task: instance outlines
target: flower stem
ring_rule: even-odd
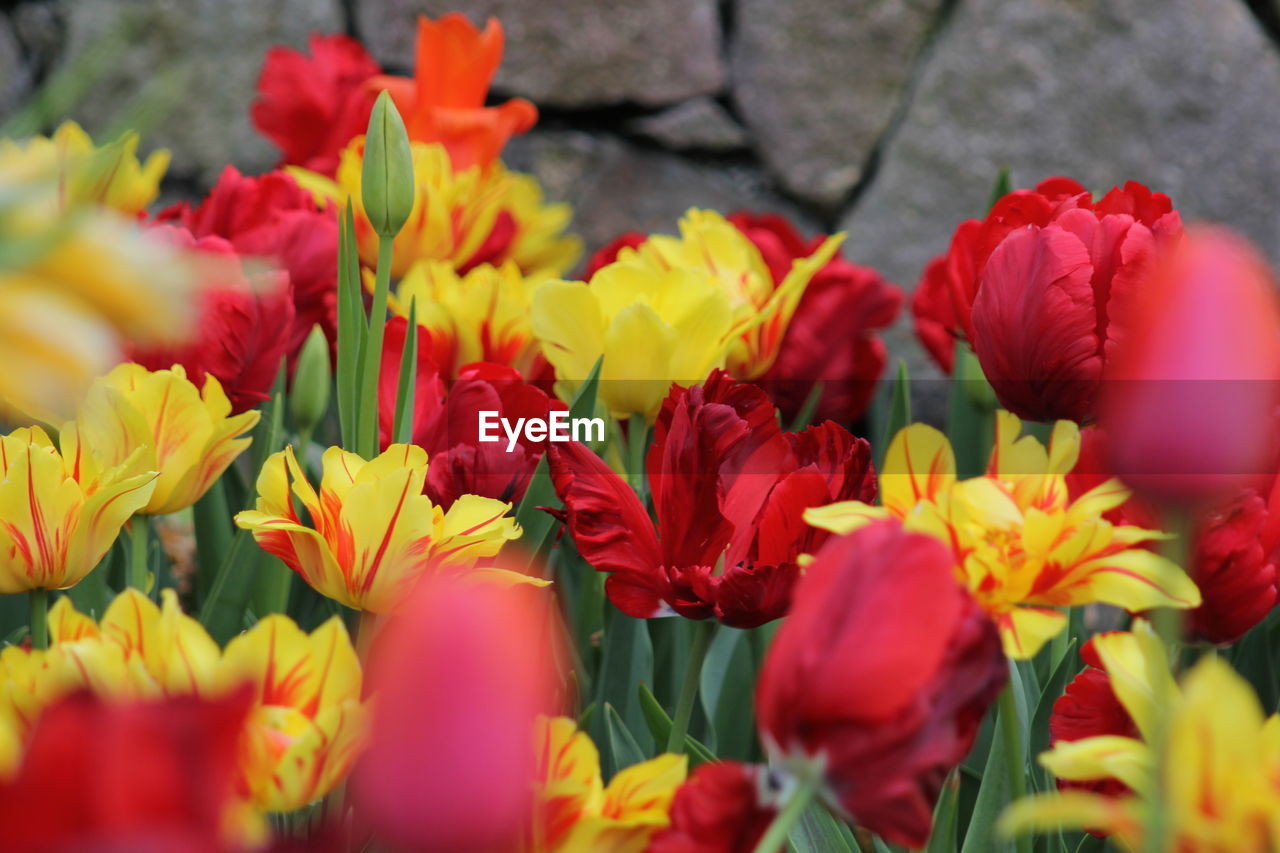
[[[645,484],[645,455],[648,426],[642,414],[632,414],[628,420],[627,441],[627,467],[628,479],[630,483],[642,502],[646,501]]]
[[[1015,802],[1023,798],[1027,792],[1022,739],[1016,701],[1013,691],[1013,682],[1009,681],[1001,692],[998,701],[998,721],[1004,748],[1009,789],[1009,802]],[[1031,853],[1032,849],[1031,837],[1024,835],[1015,840],[1016,853]]]
[[[33,649],[47,649],[49,644],[48,621],[48,590],[43,588],[35,588],[28,591],[30,619],[30,633]]]
[[[379,434],[378,388],[390,285],[393,238],[380,236],[375,282],[368,323],[368,333],[365,337],[359,392],[360,404],[356,413],[359,423],[357,431],[359,438],[358,452],[367,459],[373,459],[379,452]]]
[[[803,815],[814,799],[817,791],[816,780],[802,780],[792,793],[768,827],[761,839],[754,849],[754,853],[777,853],[786,845],[790,831]]]
[[[682,753],[686,752],[686,736],[699,686],[702,667],[717,624],[714,620],[708,619],[695,622],[693,639],[690,649],[688,662],[677,703],[675,713],[665,752]]]
[[[130,545],[130,556],[128,566],[128,585],[145,593],[147,589],[148,569],[148,541],[149,525],[145,516],[135,515],[130,521],[128,526]]]

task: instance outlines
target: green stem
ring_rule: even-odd
[[[146,593],[148,582],[148,544],[149,522],[145,516],[135,515],[130,521],[128,525],[130,544],[130,557],[128,567],[128,585]]]
[[[368,662],[369,653],[376,631],[377,614],[369,611],[361,611],[356,636],[356,649],[358,658],[362,665]]]
[[[790,831],[803,815],[814,799],[817,792],[816,782],[812,780],[802,780],[770,824],[759,842],[754,849],[754,853],[778,853],[787,844]]]
[[[1027,793],[1023,746],[1016,701],[1013,691],[1013,682],[1008,682],[1000,694],[998,702],[998,721],[1004,748],[1009,789],[1009,802],[1015,802],[1023,798]],[[1015,840],[1016,853],[1032,853],[1032,841],[1030,836],[1024,835]]]
[[[642,503],[646,502],[645,460],[646,442],[648,435],[648,426],[643,414],[632,414],[628,420],[627,441],[626,447],[628,480],[641,499]]]
[[[28,591],[30,618],[30,633],[33,649],[47,649],[49,644],[48,621],[48,590],[43,588],[35,588]]]
[[[393,238],[379,236],[379,242],[375,284],[361,364],[363,372],[359,388],[360,404],[356,413],[360,425],[357,431],[359,442],[358,452],[367,459],[373,459],[378,453],[379,440],[378,429],[378,387],[390,284]]]
[[[694,622],[694,633],[689,653],[688,661],[676,707],[665,752],[680,753],[686,752],[686,737],[700,682],[700,677],[704,661],[717,625],[716,621],[708,619]]]

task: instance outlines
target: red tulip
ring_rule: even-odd
[[[1062,211],[1091,204],[1085,188],[1069,178],[1055,177],[1041,182],[1034,190],[1018,189],[998,199],[983,220],[966,220],[957,227],[946,254],[935,259],[928,265],[911,301],[918,336],[943,371],[951,373],[956,339],[972,342],[973,332],[970,317],[982,273],[991,254],[1008,234],[1028,225],[1043,226]]]
[[[966,590],[957,585],[951,551],[931,536],[906,532],[897,521],[883,521],[826,542],[796,588],[792,610],[777,634],[759,675],[756,702],[760,731],[774,762],[805,778],[821,773],[821,797],[848,817],[894,843],[921,847],[929,835],[933,808],[947,773],[968,754],[985,713],[1007,679],[1007,667],[997,629]]]
[[[241,256],[265,259],[268,263],[288,272],[292,291],[294,319],[285,343],[291,364],[314,325],[320,324],[331,342],[336,342],[337,222],[333,211],[318,209],[310,193],[298,186],[292,177],[283,172],[270,172],[258,177],[247,177],[228,165],[204,202],[192,210],[185,202],[161,212],[160,221],[175,221],[189,229],[198,238],[213,236],[225,238]]]
[[[1003,405],[1025,419],[1043,421],[1066,419],[1084,423],[1094,419],[1099,385],[1125,331],[1127,313],[1136,293],[1147,284],[1158,250],[1171,245],[1181,233],[1180,219],[1167,198],[1130,183],[1123,190],[1117,188],[1092,208],[1085,206],[1057,210],[1044,226],[1034,225],[1009,233],[991,254],[979,277],[979,287],[972,304],[970,341],[987,378]],[[1149,217],[1141,220],[1127,211],[1135,211]]]
[[[1266,471],[1273,452],[1274,415],[1280,400],[1280,314],[1274,282],[1261,256],[1245,240],[1221,228],[1203,228],[1193,231],[1130,306],[1130,332],[1111,359],[1103,417],[1110,441],[1112,467],[1138,494],[1163,502],[1196,506],[1231,493]]]
[[[460,495],[473,494],[516,503],[521,499],[548,442],[528,440],[523,433],[509,452],[505,434],[499,442],[480,442],[479,412],[492,411],[514,423],[521,418],[547,419],[551,411],[565,411],[567,407],[537,386],[527,383],[518,370],[500,364],[476,363],[461,367],[457,379],[445,385],[430,354],[430,343],[423,334],[418,340],[418,354],[411,441],[427,450],[429,457],[426,491],[434,503],[447,510]],[[404,318],[393,318],[387,323],[379,383],[379,416],[382,447],[390,445],[402,354],[408,326]]]
[[[282,164],[296,165],[331,176],[335,173],[341,151],[351,139],[364,133],[377,91],[365,85],[368,80],[381,72],[380,67],[359,42],[346,36],[314,34],[309,39],[310,56],[290,48],[279,46],[268,49],[257,84],[258,97],[250,110],[254,126],[282,150]]]
[[[425,583],[376,640],[370,658],[370,677],[375,706],[371,725],[372,739],[349,784],[358,822],[388,849],[418,853],[475,853],[518,849],[533,816],[534,722],[539,714],[554,712],[555,671],[550,661],[557,657],[550,638],[555,636],[553,604],[540,591],[444,581]]]
[[[637,231],[626,231],[621,234],[595,252],[588,260],[583,277],[583,281],[589,281],[599,269],[615,262],[623,248],[636,248],[648,239],[648,235]]]
[[[646,619],[674,612],[691,619],[715,618],[726,625],[743,628],[755,627],[785,614],[798,572],[797,557],[819,546],[828,535],[803,523],[802,510],[840,500],[873,498],[875,489],[869,444],[830,421],[797,434],[782,432],[769,398],[755,385],[734,382],[725,372],[716,369],[702,385],[686,389],[674,387],[659,413],[645,466],[657,519],[656,526],[629,485],[583,444],[551,444],[547,450],[552,480],[565,508],[562,514],[582,556],[598,570],[610,573],[605,587],[611,601],[627,615]]]
[[[4,853],[61,853],[65,851],[130,851],[134,853],[225,853],[242,848],[230,835],[229,809],[234,808],[237,746],[250,705],[250,695],[241,692],[215,701],[186,696],[136,704],[111,702],[87,693],[72,694],[43,711],[16,778],[0,784],[0,849]]]
[[[153,370],[167,369],[174,364],[182,364],[190,381],[200,388],[206,375],[213,375],[222,386],[236,414],[252,409],[268,398],[286,351],[294,315],[288,274],[274,271],[259,275],[252,283],[244,277],[240,260],[231,244],[219,237],[208,236],[195,240],[187,230],[171,226],[156,226],[178,244],[196,248],[215,261],[218,283],[201,293],[199,321],[195,330],[197,337],[179,346],[148,350],[134,349],[129,358]]]
[[[787,329],[776,361],[758,382],[768,393],[788,421],[795,420],[815,382],[823,382],[822,395],[813,416],[816,421],[829,419],[848,424],[864,414],[886,362],[886,349],[876,332],[893,324],[900,309],[903,295],[871,268],[854,265],[838,254],[812,278]],[[823,243],[824,235],[805,242],[787,220],[777,215],[739,212],[728,217],[758,248],[776,284],[780,284],[796,259],[809,256]]]
[[[703,764],[695,769],[688,780],[678,789],[670,809],[670,826],[652,838],[645,853],[747,853],[753,851],[776,814],[776,806],[760,802],[767,785],[768,772],[766,768],[729,761]]]

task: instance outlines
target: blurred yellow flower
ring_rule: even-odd
[[[333,446],[322,457],[323,473],[318,493],[308,481],[290,447],[269,457],[257,480],[257,509],[238,513],[236,525],[252,531],[260,546],[280,559],[319,592],[352,608],[379,613],[393,611],[410,593],[424,573],[437,570],[464,570],[469,576],[506,583],[543,583],[531,577],[502,569],[477,567],[477,562],[496,555],[505,542],[519,537],[521,530],[510,515],[511,504],[473,495],[463,495],[445,512],[423,494],[427,468],[427,453],[415,445],[394,444],[371,461]],[[295,496],[310,518],[302,519],[293,506]]]
[[[498,266],[482,264],[461,275],[449,263],[440,261],[421,261],[410,267],[389,300],[392,312],[407,319],[412,304],[418,322],[430,338],[432,354],[443,375],[448,378],[456,377],[459,368],[473,362],[484,361],[511,366],[529,376],[541,349],[533,335],[529,317],[529,305],[539,280],[524,276],[513,260]],[[372,272],[366,274],[366,285],[372,290],[373,282]]]
[[[1180,690],[1174,683],[1163,647],[1145,622],[1138,620],[1132,631],[1099,636],[1094,643],[1117,697],[1134,720],[1140,734],[1136,738],[1108,735],[1061,743],[1039,757],[1042,764],[1059,778],[1081,781],[1117,779],[1131,789],[1117,798],[1078,790],[1034,796],[1011,805],[1001,819],[1002,832],[1011,835],[1037,830],[1056,832],[1061,828],[1089,828],[1110,833],[1123,849],[1144,850],[1144,828],[1163,788],[1162,810],[1169,824],[1166,849],[1204,853],[1266,853],[1280,848],[1280,715],[1266,716],[1251,686],[1220,658],[1206,655],[1186,676]],[[1161,714],[1167,717],[1164,754],[1158,756],[1155,747]]]
[[[138,591],[130,588],[114,599],[98,622],[76,611],[68,598],[60,598],[49,614],[51,647],[43,652],[9,646],[0,652],[0,776],[11,770],[41,710],[74,689],[88,688],[99,694],[128,700],[180,695],[219,696],[252,684],[255,698],[238,761],[244,792],[257,808],[267,811],[290,811],[323,797],[347,775],[366,735],[367,707],[361,699],[362,679],[360,664],[341,620],[336,616],[308,636],[286,617],[271,614],[231,641],[223,652],[197,621],[182,613],[174,590],[164,589],[160,607]]]
[[[75,122],[68,121],[60,125],[51,137],[36,136],[26,140],[0,139],[0,174],[11,173],[31,175],[48,174],[58,175],[58,200],[64,208],[87,202],[102,205],[132,217],[141,213],[157,198],[160,184],[170,160],[169,152],[163,149],[152,152],[143,163],[136,155],[139,139],[137,132],[128,131],[113,143],[96,146],[90,136]]]
[[[157,476],[141,453],[136,452],[105,465],[79,444],[73,429],[62,432],[62,452],[56,449],[42,428],[20,428],[0,438],[0,594],[71,587],[85,577],[101,560],[130,516],[148,503],[156,487]]]
[[[796,262],[787,278],[777,288],[758,250],[742,232],[714,212],[691,209],[680,223],[681,237],[654,236],[635,249],[623,248],[615,262],[598,270],[589,282],[548,281],[535,291],[532,306],[532,326],[547,360],[556,368],[558,396],[568,400],[602,355],[599,396],[618,418],[639,414],[652,421],[673,382],[685,387],[705,379],[712,368],[726,367],[738,378],[749,379],[763,374],[773,362],[795,308],[814,273],[835,253],[841,237],[830,237],[813,255]]]
[[[537,759],[533,838],[534,853],[643,853],[653,833],[669,825],[669,809],[677,788],[686,780],[687,757],[668,753],[620,770],[606,787],[602,781],[598,751],[587,734],[578,730],[572,718],[540,718],[535,739]]]
[[[569,269],[582,253],[579,238],[562,234],[572,216],[568,204],[545,204],[540,187],[532,177],[507,171],[500,161],[455,171],[446,148],[440,143],[411,142],[416,190],[410,219],[394,240],[392,277],[401,278],[418,261],[441,261],[464,273],[482,263],[499,264],[511,260],[526,276],[559,276]],[[376,264],[378,240],[362,206],[361,190],[364,137],[360,135],[343,150],[334,179],[295,167],[289,169],[300,184],[312,192],[319,204],[352,202],[359,252],[366,266]]]
[[[1021,421],[1003,410],[998,415],[996,443],[986,475],[962,481],[957,480],[954,453],[944,434],[924,424],[913,424],[900,431],[890,444],[879,480],[882,507],[847,501],[805,511],[805,519],[816,527],[844,534],[879,518],[900,518],[908,529],[933,535],[954,549],[959,579],[999,626],[1007,656],[1027,660],[1066,625],[1067,616],[1057,609],[1101,601],[1137,612],[1157,607],[1194,608],[1202,601],[1197,587],[1179,566],[1141,546],[1163,536],[1160,532],[1110,523],[1101,515],[1125,502],[1131,493],[1117,480],[1110,480],[1071,502],[1064,477],[1077,463],[1080,445],[1079,427],[1067,420],[1056,423],[1048,449],[1031,436],[1021,437]]]
[[[231,417],[231,405],[217,380],[209,374],[201,390],[189,381],[181,364],[167,370],[150,371],[139,365],[126,362],[94,382],[80,410],[75,426],[81,442],[95,455],[115,465],[137,452],[143,465],[159,472],[154,492],[142,512],[153,514],[171,513],[186,508],[199,499],[252,440],[244,436],[257,422],[260,415],[256,409]]]

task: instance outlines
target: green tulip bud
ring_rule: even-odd
[[[384,238],[394,237],[405,224],[413,208],[415,191],[412,152],[405,125],[389,94],[384,90],[378,97],[372,110],[366,135],[362,169],[362,203],[367,217],[376,232]]]
[[[330,346],[323,330],[317,323],[309,334],[300,352],[295,371],[292,390],[288,398],[292,418],[296,429],[302,434],[310,434],[325,416],[328,407],[330,390]]]

